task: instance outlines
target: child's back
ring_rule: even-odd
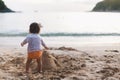
[[[45,46],[45,44],[40,36],[41,35],[35,34],[29,34],[26,39],[26,40],[28,43],[28,52],[37,51],[42,50],[41,45],[44,46]]]

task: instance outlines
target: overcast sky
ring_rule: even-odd
[[[7,6],[13,10],[18,11],[89,11],[94,7],[97,2],[101,1],[103,0],[3,0]]]

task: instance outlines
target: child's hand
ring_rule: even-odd
[[[22,42],[21,44],[22,48],[24,45]]]
[[[50,48],[46,47],[44,48],[48,50]]]

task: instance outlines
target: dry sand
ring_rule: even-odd
[[[26,54],[26,49],[24,48],[12,48],[7,49],[7,47],[1,48],[0,49],[0,80],[120,80],[120,52],[119,48],[120,46],[97,46],[87,46],[85,47],[81,47],[78,49],[80,50],[69,47],[57,47],[59,48],[54,47],[49,50],[45,51],[44,50],[43,61],[43,73],[40,73],[42,74],[36,72],[36,63],[34,60],[31,64],[31,69],[29,74],[24,74],[25,70]]]

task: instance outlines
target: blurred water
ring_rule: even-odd
[[[116,13],[106,12],[107,13],[101,12],[39,12],[36,11],[31,13],[26,12],[16,13],[0,13],[0,46],[11,47],[11,46],[20,47],[20,43],[25,39],[25,37],[28,33],[29,25],[33,22],[37,22],[42,24],[43,26],[43,28],[41,30],[41,35],[46,43],[49,47],[56,46],[68,46],[75,47],[73,46],[91,45],[89,46],[96,44],[96,43],[100,45],[106,45],[106,43],[116,43],[119,45],[118,43],[120,42],[120,13]]]
[[[29,13],[25,12],[27,13],[0,13],[0,34],[18,34],[17,36],[19,36],[19,33],[22,34],[27,33],[29,28],[29,25],[33,22],[37,22],[42,24],[43,26],[42,30],[41,31],[42,34],[48,33],[54,33],[54,34],[58,33],[62,33],[79,34],[83,33],[85,34],[92,33],[96,34],[101,33],[120,33],[120,17],[120,13],[113,13],[107,12],[109,13],[99,12],[35,12]]]

